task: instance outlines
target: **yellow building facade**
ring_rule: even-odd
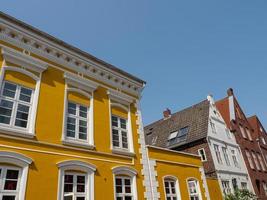
[[[119,200],[164,199],[171,200],[180,199],[201,200],[210,199],[206,186],[206,182],[203,176],[200,158],[196,156],[170,152],[145,146],[143,128],[139,103],[140,98],[145,82],[113,66],[7,15],[0,12],[0,64],[1,68],[0,83],[0,200],[34,200],[38,199],[77,200],[105,200],[114,199]]]

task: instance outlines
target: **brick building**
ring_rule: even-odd
[[[247,118],[238,102],[238,101],[234,94],[233,89],[228,89],[227,93],[227,97],[223,99],[216,102],[216,105],[225,121],[229,129],[234,133],[236,140],[239,145],[245,161],[254,190],[258,198],[263,200],[267,199],[266,185],[267,177],[267,169],[265,160],[267,147],[265,142],[267,138],[263,127],[255,116],[250,118]]]

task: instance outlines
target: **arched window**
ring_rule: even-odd
[[[109,96],[110,100],[110,104],[111,126],[111,147],[114,153],[134,153],[132,137],[131,113],[130,108],[131,110],[131,104],[134,100],[127,95],[120,93],[116,91],[108,91]]]
[[[68,73],[65,73],[64,77],[66,81],[65,100],[65,112],[63,134],[63,142],[69,144],[80,146],[84,146],[92,148],[94,147],[93,130],[93,91],[97,88],[96,84],[77,75],[72,74]]]
[[[179,200],[181,199],[180,195],[179,184],[177,178],[172,176],[167,176],[165,177],[164,178],[164,182],[165,194],[166,200]]]
[[[137,198],[136,180],[136,176],[137,174],[136,170],[128,167],[116,167],[112,169],[114,176],[114,180],[115,186],[114,190],[115,196],[115,200],[136,200]]]
[[[14,134],[20,134],[20,136],[33,137],[35,134],[35,122],[38,100],[40,85],[41,75],[43,71],[47,69],[47,64],[24,53],[19,52],[6,47],[2,49],[2,53],[4,58],[4,64],[1,69],[0,80],[0,119],[1,129],[7,133]]]
[[[80,161],[72,160],[70,161],[65,161],[58,163],[59,171],[59,183],[58,200],[93,200],[94,198],[94,173],[96,170],[96,166]]]
[[[195,178],[191,178],[187,180],[189,195],[190,200],[202,200],[200,188],[198,180],[194,179]]]
[[[17,199],[24,200],[26,187],[27,183],[27,178],[29,166],[32,163],[32,159],[29,158],[21,154],[16,153],[12,152],[0,151],[0,199],[3,200],[15,200]]]

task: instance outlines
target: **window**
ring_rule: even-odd
[[[29,127],[29,118],[32,106],[33,98],[33,90],[29,88],[15,84],[10,82],[4,81],[2,87],[1,91],[0,104],[0,123],[7,126],[19,128],[24,129],[28,129]]]
[[[135,200],[137,196],[136,185],[136,177],[137,173],[134,169],[127,167],[116,167],[112,169],[114,176],[115,181],[114,179],[115,184],[114,186],[115,192],[114,190],[115,196],[115,200]]]
[[[231,193],[230,182],[225,180],[222,180],[221,182],[222,184],[223,192],[226,196],[226,194],[230,194]]]
[[[3,200],[13,200],[18,199],[19,183],[19,179],[21,172],[18,168],[10,167],[2,167],[4,166],[0,167],[0,199]]]
[[[222,164],[222,160],[221,155],[219,150],[219,146],[215,144],[214,143],[214,148],[217,160],[219,164]]]
[[[266,197],[267,195],[267,186],[266,182],[263,182],[263,187],[265,195]]]
[[[200,149],[199,148],[198,153],[201,158],[201,161],[207,161],[207,160],[204,148]]]
[[[256,165],[257,170],[261,170],[260,166],[255,153],[253,152],[252,151],[252,156]]]
[[[201,198],[200,194],[200,190],[199,185],[197,180],[191,179],[189,181],[188,179],[188,184],[189,194],[190,200],[200,200]]]
[[[86,189],[87,183],[87,175],[78,173],[70,173],[66,172],[64,176],[64,200],[83,200],[87,199]]]
[[[248,128],[246,128],[246,132],[248,136],[249,140],[253,141],[252,138],[251,134]]]
[[[117,176],[115,180],[116,186],[116,200],[133,200],[132,187],[132,182],[131,178],[127,177],[123,177]]]
[[[230,162],[227,150],[225,147],[222,147],[222,150],[226,164],[226,165],[230,166]]]
[[[168,141],[168,145],[172,145],[177,143],[185,141],[189,130],[189,127],[187,126],[185,127],[184,127],[180,129],[179,130],[179,131],[172,132],[169,136]]]
[[[112,118],[112,143],[114,148],[117,148],[124,149],[128,150],[128,141],[127,124],[127,120],[113,115]]]
[[[249,151],[247,150],[245,150],[246,156],[249,162],[250,168],[253,169],[254,169],[254,163],[253,163],[251,155]]]
[[[247,190],[248,189],[247,184],[247,182],[241,182],[241,189],[243,190]]]
[[[247,138],[244,128],[241,126],[239,126],[240,128],[241,133],[243,138]]]
[[[233,162],[234,162],[234,166],[238,168],[239,168],[239,163],[237,158],[236,151],[235,150],[231,150]]]
[[[94,172],[96,171],[96,167],[88,163],[80,161],[75,160],[71,160],[69,161],[65,161],[61,162],[58,164],[59,170],[59,183],[58,200],[93,200],[94,198],[94,184],[93,186],[94,180]]]
[[[263,160],[260,154],[258,153],[257,152],[257,156],[260,163],[260,165],[263,171],[266,171],[266,168],[263,162]]]
[[[166,196],[166,200],[176,200],[178,199],[177,188],[177,181],[173,179],[169,178],[165,178],[164,181],[165,192]]]
[[[32,162],[32,160],[24,155],[12,152],[0,151],[0,164],[1,162],[0,169],[0,199],[3,200],[24,200],[26,187],[27,183],[27,177],[29,166]]]
[[[210,119],[210,122],[212,133],[216,133],[216,128],[215,123],[213,123]]]
[[[67,122],[66,137],[69,139],[73,139],[81,141],[88,141],[88,107],[78,104],[70,102],[68,102]]]

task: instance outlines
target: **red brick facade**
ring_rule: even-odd
[[[267,182],[267,169],[266,162],[267,149],[267,145],[261,144],[265,147],[260,149],[259,140],[259,135],[255,127],[253,120],[248,120],[238,103],[232,92],[233,97],[233,101],[234,102],[230,103],[231,94],[228,94],[228,97],[216,102],[216,105],[224,119],[229,129],[233,131],[236,138],[237,143],[240,145],[241,151],[245,161],[249,174],[254,190],[256,194],[260,200],[267,200],[267,194],[265,193],[263,185]],[[231,109],[235,115],[235,119],[231,119]],[[249,161],[249,157],[251,157],[251,161]],[[265,155],[264,154],[262,149],[264,149]],[[267,139],[265,135],[266,141],[267,143]],[[247,154],[250,155],[248,158]],[[232,109],[229,108],[232,106]],[[249,135],[250,132],[251,138]]]

